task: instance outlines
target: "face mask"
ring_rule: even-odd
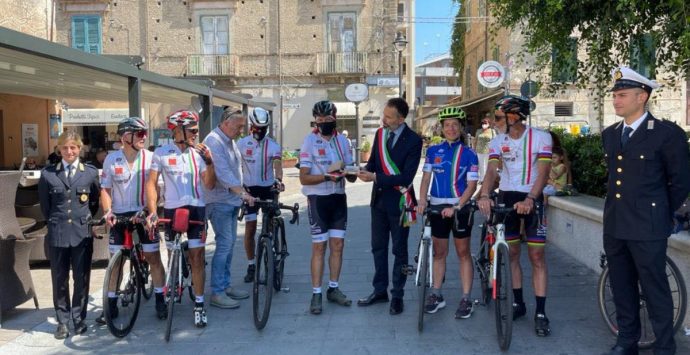
[[[258,141],[260,141],[266,136],[267,132],[267,130],[265,129],[256,129],[258,130],[253,130],[252,134],[254,139]]]
[[[489,124],[482,124],[482,128],[485,129],[489,128]]]
[[[332,135],[336,127],[336,122],[332,121],[330,122],[326,122],[318,123],[317,126],[321,134],[325,136],[329,136]]]

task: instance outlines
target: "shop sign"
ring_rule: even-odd
[[[67,111],[63,111],[63,125],[94,125],[117,124],[123,119],[129,117],[129,109],[70,109]]]

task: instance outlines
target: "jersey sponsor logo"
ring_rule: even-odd
[[[436,156],[434,159],[434,164],[440,164],[442,161],[442,157],[440,156]]]
[[[122,160],[122,158],[118,158],[120,157],[116,158],[116,162],[121,162]]]
[[[438,153],[444,153],[444,148],[443,150],[442,148],[438,150]]]
[[[478,165],[473,165],[470,167],[470,171],[473,172],[478,172],[479,168]]]
[[[250,141],[248,142],[247,143],[248,146],[252,146],[254,143]]]
[[[253,155],[253,150],[251,149],[247,149],[246,151],[246,155],[250,156]]]
[[[544,146],[543,149],[544,152],[551,152],[552,150],[552,146]]]
[[[323,141],[319,139],[320,140],[316,140],[316,144],[322,144],[323,142]]]
[[[172,149],[167,152],[169,153],[175,153],[175,150],[172,150]]]
[[[318,154],[321,156],[325,156],[326,154],[325,149],[323,148],[319,148],[318,150]]]
[[[501,146],[501,149],[503,153],[507,153],[510,152],[510,147],[508,145],[505,145]]]
[[[300,158],[309,158],[310,156],[310,154],[306,152],[301,152],[300,154]]]
[[[116,175],[120,175],[123,174],[123,168],[121,167],[115,167],[115,173]]]
[[[176,158],[168,158],[168,164],[171,165],[176,165]]]

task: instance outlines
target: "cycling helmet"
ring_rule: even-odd
[[[530,102],[525,98],[514,95],[506,95],[500,99],[496,102],[495,109],[503,111],[505,113],[514,113],[519,115],[521,119],[525,119],[529,113],[530,109]]]
[[[194,111],[184,110],[179,110],[171,114],[166,118],[168,129],[172,130],[179,126],[185,126],[197,124],[199,120],[198,114]]]
[[[146,131],[148,130],[148,126],[144,120],[138,117],[128,117],[119,122],[117,129],[117,133],[121,136],[127,132],[131,132]]]
[[[312,113],[314,117],[319,116],[331,116],[336,117],[337,109],[335,105],[330,101],[325,100],[315,103],[313,108]]]
[[[439,112],[438,117],[440,122],[444,121],[445,119],[454,118],[459,120],[460,121],[464,121],[466,118],[466,113],[459,107],[454,107],[450,106],[452,107],[447,107],[443,109]]]
[[[252,125],[256,127],[267,127],[270,123],[270,116],[269,112],[262,108],[257,107],[249,114],[249,118]]]

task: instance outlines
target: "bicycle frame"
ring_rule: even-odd
[[[495,230],[493,234],[495,239],[493,244],[491,247],[492,256],[491,265],[491,272],[489,281],[492,287],[492,299],[496,300],[497,294],[496,280],[497,272],[497,268],[493,266],[497,264],[498,253],[497,251],[500,245],[505,245],[510,251],[510,247],[505,238],[505,223],[499,223],[494,226],[493,227],[490,223],[487,227]]]
[[[425,216],[424,220],[424,227],[422,235],[420,239],[417,256],[421,256],[424,252],[424,241],[427,241],[429,244],[428,252],[426,256],[428,262],[430,266],[428,269],[427,278],[427,285],[431,287],[433,284],[433,246],[430,223],[428,217]],[[420,271],[419,262],[415,274],[415,285],[419,286]]]

